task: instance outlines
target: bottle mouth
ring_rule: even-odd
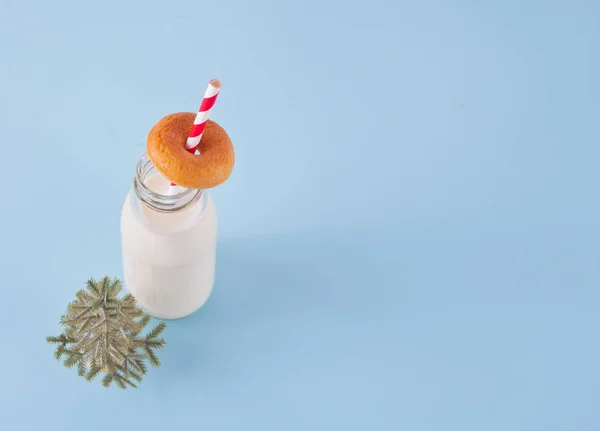
[[[156,211],[168,213],[182,210],[196,204],[202,197],[204,191],[197,189],[181,189],[179,193],[171,195],[167,195],[155,192],[146,186],[145,180],[154,174],[160,174],[153,164],[148,155],[144,154],[138,162],[136,169],[136,174],[133,183],[133,189],[139,199],[150,208]]]

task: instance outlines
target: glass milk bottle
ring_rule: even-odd
[[[136,299],[140,307],[147,313],[157,318],[174,319],[184,317],[196,311],[206,302],[213,288],[215,277],[215,267],[217,220],[214,204],[207,190],[179,189],[178,195],[169,195],[170,182],[157,171],[148,156],[144,155],[138,163],[132,189],[128,193],[122,209],[121,222],[121,234],[124,282],[125,287]]]

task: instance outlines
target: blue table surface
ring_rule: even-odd
[[[583,431],[600,429],[600,251],[598,184],[600,180],[600,4],[597,0],[411,1],[260,0],[84,1],[0,0],[0,50],[1,212],[0,271],[2,341],[0,359],[0,428],[8,430],[204,429],[209,430],[303,430]],[[139,390],[104,389],[98,380],[89,384],[56,361],[44,337],[60,333],[59,317],[87,277],[122,276],[119,229],[120,210],[150,128],[164,114],[197,109],[208,81],[216,76],[224,85],[211,117],[227,129],[236,147],[236,168],[228,181],[212,191],[219,217],[217,282],[207,305],[191,317],[167,323],[161,368],[151,369]]]

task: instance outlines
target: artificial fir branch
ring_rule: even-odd
[[[47,342],[57,345],[54,356],[58,360],[64,358],[63,365],[69,368],[76,367],[79,375],[90,381],[97,377],[100,373],[105,373],[101,383],[106,387],[110,387],[112,383],[123,389],[130,387],[137,388],[137,384],[147,372],[146,359],[155,367],[161,366],[154,350],[162,348],[166,343],[162,338],[158,338],[167,325],[161,321],[144,336],[140,335],[152,319],[136,306],[135,299],[130,293],[118,298],[122,289],[121,282],[115,278],[104,277],[99,281],[91,279],[86,282],[86,287],[76,293],[76,300],[69,304],[65,315],[61,316],[60,321],[64,328],[64,332],[58,336],[46,336]]]

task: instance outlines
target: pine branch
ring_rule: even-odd
[[[101,342],[101,340],[98,340],[95,347],[94,352],[94,364],[96,364],[102,366],[102,353],[100,348]]]
[[[89,307],[90,304],[96,296],[92,293],[87,290],[79,290],[76,295],[76,300],[72,302],[68,305],[68,310],[85,307]]]
[[[78,315],[73,316],[69,316],[66,323],[75,322],[81,318],[87,313],[91,313],[93,311],[93,307],[90,307],[86,305],[82,306],[77,308],[79,308],[84,309],[77,314]]]
[[[102,369],[101,367],[93,366],[88,370],[88,372],[86,376],[85,375],[86,380],[91,381],[100,373]]]
[[[90,316],[86,318],[85,318],[82,324],[80,325],[79,326],[77,330],[78,333],[82,333],[92,322],[94,320],[94,316]]]
[[[129,357],[127,357],[124,366],[125,373],[126,375],[130,373],[130,372],[134,372],[137,373],[138,371],[135,366],[132,359]]]
[[[131,370],[130,369],[126,375],[131,377],[139,383],[142,381],[142,376],[136,372]]]
[[[159,322],[146,336],[146,340],[154,339],[155,338],[162,333],[166,326],[167,325],[163,322]]]
[[[123,351],[116,345],[111,345],[110,348],[112,350],[118,354],[121,360],[120,364],[121,363],[125,363],[126,360],[128,355],[127,354],[127,353]]]
[[[139,359],[134,359],[130,361],[130,364],[139,372],[144,376],[147,372],[147,368],[143,360]]]
[[[115,372],[114,380],[117,385],[122,389],[126,389],[126,384],[123,377],[120,374],[116,373]]]
[[[96,284],[95,280],[92,278],[90,278],[86,283],[88,290],[96,296],[100,296],[100,292],[97,287]]]
[[[109,282],[109,287],[111,295],[111,298],[116,298],[121,291],[122,289],[121,281],[116,278],[113,278],[113,280]]]
[[[46,341],[49,343],[53,343],[54,344],[59,343],[63,343],[64,344],[73,342],[73,340],[63,334],[61,334],[61,335],[57,337],[51,336],[46,337]]]
[[[142,315],[143,314],[140,309],[136,306],[135,300],[130,299],[126,298],[123,298],[123,299],[119,301],[118,306],[119,309],[125,313],[133,317]]]
[[[128,293],[122,297],[122,300],[123,304],[129,305],[130,303],[133,307],[135,304],[135,299],[132,294]]]
[[[127,315],[121,310],[120,306],[117,305],[112,309],[116,310],[116,313],[110,313],[110,317],[116,318],[117,319],[121,319],[122,317],[123,321],[126,321],[127,319]]]
[[[164,340],[145,340],[145,346],[149,347],[153,349],[161,349],[164,345],[165,344]]]
[[[139,321],[138,324],[139,328],[138,335],[143,329],[147,328],[146,327],[150,322],[152,318],[148,315],[144,315]]]
[[[85,376],[87,372],[87,367],[84,360],[83,361],[81,357],[77,364],[78,374],[80,376]]]
[[[87,344],[84,342],[89,341],[89,340],[93,333],[87,332],[85,333],[84,333],[74,346],[73,348],[79,350],[83,347],[81,346]]]
[[[120,366],[123,360],[123,359],[115,355],[116,354],[112,352],[114,351],[108,351],[108,356],[112,363],[116,366]],[[115,349],[110,349],[113,350]]]
[[[129,338],[125,333],[126,332],[122,329],[124,328],[118,328],[118,330],[120,334],[125,342],[129,342],[130,339]]]
[[[95,311],[101,309],[105,304],[104,299],[102,298],[98,298],[91,304],[91,308]]]
[[[102,382],[103,386],[109,388],[114,378],[114,376],[115,374],[111,372],[112,373],[107,373],[102,380]]]
[[[107,319],[106,318],[103,314],[100,320],[93,325],[92,325],[90,329],[93,330],[95,329],[106,322]]]
[[[116,278],[111,279],[106,276],[98,281],[91,278],[86,282],[85,288],[76,292],[76,300],[69,303],[65,314],[60,317],[60,322],[64,329],[62,335],[46,337],[46,342],[57,345],[53,356],[58,360],[62,360],[63,365],[68,368],[76,367],[79,375],[90,381],[103,372],[102,384],[108,388],[114,383],[122,389],[129,387],[137,388],[137,384],[147,372],[146,359],[155,367],[160,366],[160,361],[153,350],[162,348],[166,342],[159,337],[166,327],[165,322],[159,322],[146,336],[139,336],[151,321],[151,317],[138,308],[134,297],[128,293],[121,298],[118,296],[122,290],[121,282]]]
[[[160,362],[158,358],[155,353],[154,353],[150,347],[145,346],[144,349],[147,356],[150,362],[154,367],[158,367],[160,366]]]
[[[80,353],[71,351],[72,350],[65,349],[65,354],[67,357],[64,362],[65,367],[70,368],[71,368],[80,362],[82,358]]]
[[[65,349],[66,350],[64,345],[59,345],[56,350],[54,355],[56,360],[60,360],[64,353],[65,353]]]
[[[94,350],[90,349],[88,345],[84,346],[86,347],[80,348],[80,349],[82,356],[82,361],[89,365],[93,364],[94,358]]]
[[[118,378],[124,382],[122,383],[125,383],[129,385],[134,388],[138,388],[138,387],[132,380],[125,376],[121,376]],[[125,387],[122,387],[122,389],[125,389]]]
[[[107,297],[104,301],[103,305],[106,309],[110,310],[112,309],[117,311],[120,307],[120,300],[111,297]]]
[[[101,283],[100,292],[100,300],[105,301],[108,296],[109,292],[108,291],[108,283],[109,281],[107,276],[103,277],[100,283]]]

